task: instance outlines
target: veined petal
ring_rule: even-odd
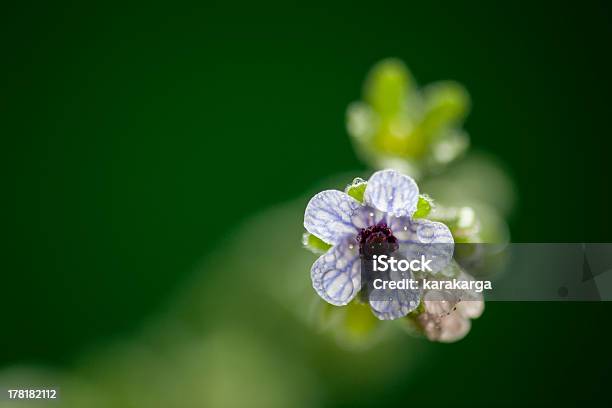
[[[348,304],[355,296],[361,288],[361,265],[358,246],[352,239],[341,242],[333,247],[315,261],[311,269],[311,275],[313,287],[318,294],[326,301],[334,305],[340,306]]]
[[[449,229],[445,224],[425,219],[412,219],[408,217],[388,217],[387,223],[400,243],[449,244],[454,244],[454,239]]]
[[[351,219],[354,226],[358,229],[366,228],[377,224],[385,219],[385,214],[378,210],[372,207],[368,206],[361,206],[361,208],[357,209],[354,213]]]
[[[421,243],[442,244],[454,244],[454,240],[449,228],[445,224],[425,219],[417,219],[412,221],[415,226],[416,224],[416,236]]]
[[[394,320],[405,316],[419,306],[419,296],[410,291],[395,289],[397,290],[389,290],[391,300],[371,300],[369,301],[373,314],[380,320]]]
[[[418,289],[390,289],[386,287],[383,289],[375,289],[370,292],[369,297],[369,302],[373,313],[379,320],[394,320],[405,316],[418,307],[422,292]],[[412,274],[408,272],[390,271],[388,274],[388,281],[393,281],[398,282],[403,279],[412,279]]]
[[[340,243],[348,234],[357,234],[357,229],[353,224],[352,217],[356,210],[363,205],[349,195],[337,190],[326,190],[315,195],[309,202],[306,208],[304,218],[304,226],[308,232],[316,236],[325,242],[334,245]]]
[[[439,272],[449,264],[452,259],[454,250],[454,241],[451,233],[447,226],[442,223],[432,221],[424,219],[411,219],[408,217],[388,217],[388,224],[400,244],[399,252],[408,259],[416,259],[424,255],[426,259],[432,259],[431,268],[433,272]]]
[[[415,212],[417,207],[419,190],[417,185],[413,179],[394,170],[383,170],[374,173],[368,181],[364,194],[364,202],[382,211],[399,217],[404,216],[410,216]]]

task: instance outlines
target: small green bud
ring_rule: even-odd
[[[424,93],[426,104],[425,114],[422,124],[424,132],[428,138],[435,138],[443,128],[459,124],[465,117],[469,109],[470,103],[469,95],[463,86],[455,82],[449,81],[443,81],[431,85],[425,88]]]
[[[372,69],[366,81],[364,92],[364,99],[380,116],[387,117],[397,115],[403,108],[412,83],[408,70],[404,64],[399,60],[395,59],[386,59],[376,64]]]

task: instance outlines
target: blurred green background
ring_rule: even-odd
[[[307,197],[328,175],[366,169],[355,156],[344,127],[345,107],[360,97],[362,82],[369,68],[382,57],[395,56],[405,61],[421,85],[440,79],[459,80],[469,91],[474,105],[466,123],[473,148],[497,155],[516,183],[519,200],[509,221],[513,242],[574,242],[611,240],[607,222],[587,222],[595,205],[585,207],[585,194],[608,183],[587,172],[584,145],[586,137],[609,138],[611,12],[608,4],[586,1],[571,5],[554,2],[514,2],[502,5],[489,2],[348,2],[272,3],[158,3],[99,5],[65,2],[4,4],[0,17],[0,42],[2,49],[0,109],[6,182],[1,300],[0,368],[18,364],[40,364],[69,370],[83,353],[101,344],[132,335],[144,323],[164,313],[175,294],[194,277],[200,260],[229,244],[244,221],[273,205]],[[348,381],[341,389],[328,385],[324,405],[378,405],[385,403],[513,404],[532,401],[576,403],[603,394],[612,359],[607,332],[612,308],[609,304],[490,303],[465,340],[453,345],[430,344],[417,371],[406,371],[366,389]],[[366,377],[377,370],[375,361],[359,375]],[[299,245],[301,217],[296,219],[295,245]],[[302,350],[286,345],[287,354]],[[266,230],[262,227],[260,239],[266,243]]]

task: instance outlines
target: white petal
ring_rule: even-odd
[[[311,269],[311,275],[313,287],[320,296],[329,303],[339,306],[348,304],[355,296],[361,288],[361,265],[358,246],[351,240],[347,240],[333,247],[315,261]]]
[[[316,236],[327,243],[334,245],[340,242],[348,235],[356,235],[357,229],[353,224],[352,217],[356,210],[362,207],[361,203],[343,192],[335,190],[326,190],[315,195],[309,202],[306,208],[304,218],[304,226],[308,232]]]
[[[452,292],[441,290],[428,290],[423,296],[423,301],[426,313],[436,317],[442,317],[451,313],[459,300]]]
[[[464,290],[459,293],[461,300],[457,305],[457,311],[465,317],[473,319],[480,317],[484,310],[484,298],[482,292],[471,291],[469,290]],[[465,272],[463,272],[456,278],[460,280],[471,281],[475,280],[472,276]]]
[[[457,341],[465,337],[470,330],[471,326],[470,320],[464,317],[460,313],[454,312],[441,320],[437,338],[430,340],[436,340],[440,342],[449,343]]]
[[[481,316],[484,310],[484,301],[480,300],[466,300],[460,302],[457,306],[457,311],[462,315],[467,318],[473,319],[477,318]]]
[[[394,170],[383,170],[374,173],[368,181],[364,194],[364,202],[369,205],[373,206],[379,210],[397,216],[410,216],[415,212],[417,207],[419,190],[417,185],[413,179]]]

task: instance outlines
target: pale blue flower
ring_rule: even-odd
[[[419,197],[418,187],[413,179],[394,170],[383,170],[374,173],[370,178],[365,189],[362,203],[345,193],[337,190],[326,190],[315,195],[309,202],[305,211],[304,224],[307,231],[332,246],[329,250],[317,259],[311,269],[312,284],[318,295],[330,304],[341,306],[349,303],[364,287],[362,280],[362,260],[372,254],[396,252],[409,259],[424,253],[433,260],[436,271],[446,266],[452,257],[454,242],[450,231],[446,225],[424,219],[412,219]],[[416,308],[420,301],[420,291],[396,290],[386,293],[384,298],[369,296],[368,301],[375,316],[382,320],[393,320],[404,316]]]

